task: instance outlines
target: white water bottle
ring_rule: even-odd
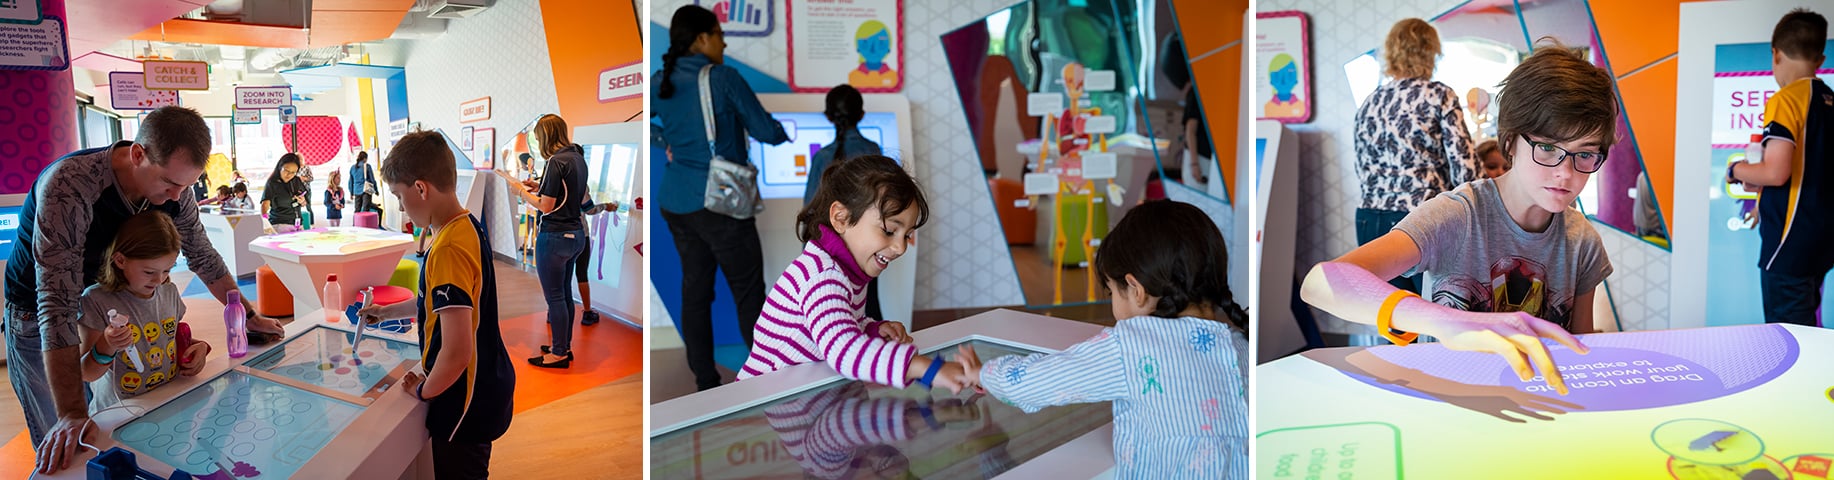
[[[239,290],[230,290],[226,296],[224,312],[228,349],[228,353],[231,358],[242,358],[247,354],[248,342],[246,323],[247,319]]]
[[[126,362],[138,372],[145,373],[145,367],[140,360],[140,353],[135,345],[131,344],[117,352],[118,359]],[[111,326],[119,328],[138,328],[131,325],[127,317],[118,313],[115,309],[110,309],[107,314]]]
[[[1745,150],[1745,162],[1752,164],[1756,164],[1761,163],[1764,151],[1762,134],[1751,134],[1751,141],[1747,146]]]
[[[339,318],[342,316],[344,304],[342,303],[341,286],[335,273],[328,276],[323,290],[323,294],[321,298],[323,309],[327,323],[337,323]]]

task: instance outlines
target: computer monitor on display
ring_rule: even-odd
[[[759,167],[760,194],[764,199],[803,198],[808,179],[814,172],[810,171],[816,152],[836,139],[838,133],[822,112],[772,112],[773,117],[782,125],[792,140],[779,145],[767,145],[752,139],[748,150],[751,162]],[[862,136],[880,146],[882,150],[895,159],[901,159],[905,151],[898,135],[900,122],[896,114],[884,111],[867,112],[858,126]]]
[[[0,195],[0,268],[4,268],[13,250],[16,246],[16,238],[20,221],[20,214],[23,210],[22,205],[26,194],[10,194],[8,195]]]
[[[800,209],[814,152],[834,141],[835,127],[823,116],[825,92],[805,94],[761,94],[758,100],[783,125],[791,140],[781,145],[763,145],[753,140],[748,150],[751,162],[760,169],[761,192],[766,208],[757,221],[764,251],[766,280],[775,279],[803,249],[795,229],[795,216]],[[915,173],[909,101],[903,95],[865,93],[863,105],[865,116],[860,125],[862,135],[880,145],[885,155],[895,159],[908,171]],[[908,322],[913,304],[917,248],[912,248],[880,276],[881,309],[887,319]]]
[[[571,140],[583,146],[588,177],[587,182],[590,198],[597,204],[610,206],[615,201],[620,209],[584,217],[590,241],[586,253],[588,287],[592,293],[592,308],[615,318],[639,323],[645,299],[640,288],[630,287],[643,285],[642,252],[636,247],[645,236],[643,212],[635,209],[634,201],[644,195],[644,188],[639,179],[644,178],[641,145],[647,131],[647,121],[634,121],[610,124],[576,126]]]
[[[1276,121],[1261,121],[1256,124],[1254,142],[1256,169],[1257,218],[1253,239],[1258,244],[1259,288],[1258,303],[1259,319],[1256,330],[1260,344],[1257,362],[1271,361],[1297,351],[1305,346],[1305,338],[1292,312],[1296,234],[1296,175],[1298,147],[1295,134]]]
[[[12,251],[16,244],[16,238],[20,222],[20,218],[23,208],[20,202],[8,202],[0,199],[0,264],[10,258]],[[12,197],[11,194],[4,197]]]

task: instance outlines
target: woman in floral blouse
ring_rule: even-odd
[[[1408,18],[1393,25],[1382,48],[1386,75],[1393,78],[1371,94],[1357,112],[1355,127],[1356,164],[1363,195],[1355,216],[1359,246],[1386,234],[1419,203],[1478,177],[1479,170],[1456,91],[1447,85],[1432,80],[1440,45],[1436,29],[1422,19]],[[1390,282],[1401,289],[1418,292],[1417,277],[1398,277]]]

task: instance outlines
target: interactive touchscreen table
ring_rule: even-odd
[[[921,478],[1090,478],[1113,468],[1111,405],[1099,403],[1053,407],[1028,415],[991,397],[915,387],[900,389],[844,379],[822,363],[794,367],[652,406],[651,471],[656,479],[693,478],[895,478],[906,473]],[[1101,326],[998,309],[912,334],[923,352],[954,357],[957,345],[970,345],[984,360],[1003,355],[1058,351],[1100,332]]]
[[[881,478],[906,471],[920,478],[984,478],[996,475],[1112,422],[1110,405],[1102,403],[1052,407],[1030,415],[987,396],[960,398],[945,391],[927,391],[921,388],[900,389],[856,381],[833,383],[654,438],[651,471],[656,478],[801,478],[806,474],[819,478]],[[984,358],[1034,352],[981,341],[967,342]]]
[[[412,235],[371,228],[351,227],[330,227],[259,237],[248,248],[261,255],[294,297],[295,312],[306,312],[320,309],[320,296],[328,275],[337,274],[345,303],[354,302],[361,288],[386,284],[400,260],[413,245]]]
[[[288,339],[270,347],[251,347],[250,355],[237,360],[215,351],[200,377],[179,379],[155,391],[123,402],[134,407],[100,413],[95,417],[105,433],[95,445],[104,450],[116,445],[134,452],[141,468],[164,476],[177,469],[208,478],[398,478],[417,457],[425,443],[424,404],[390,388],[421,359],[412,332],[367,334],[356,350],[351,349],[353,333],[304,318],[288,326]],[[49,478],[82,478],[84,470],[74,467]],[[85,451],[78,461],[87,461],[92,455]]]
[[[1549,390],[1539,376],[1527,383],[1517,379],[1499,355],[1452,351],[1437,344],[1313,350],[1256,367],[1257,478],[1334,478],[1379,479],[1422,478],[1829,479],[1834,452],[1834,331],[1791,325],[1746,325],[1729,327],[1581,335],[1591,352],[1583,356],[1559,346],[1549,347],[1571,392],[1564,397]]]

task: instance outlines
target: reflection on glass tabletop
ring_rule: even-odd
[[[918,386],[902,389],[855,381],[830,384],[765,403],[652,439],[651,471],[654,478],[957,478],[992,478],[1113,421],[1109,404],[1099,403],[1053,407],[1028,415],[989,396],[952,395],[946,390],[927,391]],[[1006,355],[1035,353],[987,342],[969,341],[983,361]],[[939,351],[953,354],[953,345]]]

